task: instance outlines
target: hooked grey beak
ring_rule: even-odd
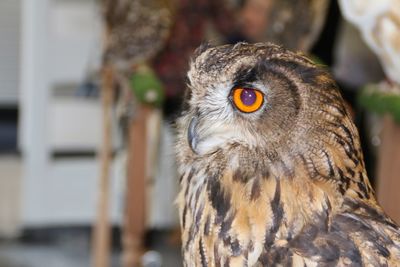
[[[196,130],[198,121],[198,117],[194,115],[189,124],[187,136],[189,145],[193,152],[197,153],[196,151],[196,147],[198,142],[198,138]]]

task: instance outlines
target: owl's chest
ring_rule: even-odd
[[[178,199],[182,230],[183,254],[187,266],[224,266],[228,261],[231,266],[257,266],[257,261],[267,265],[279,258],[280,263],[291,258],[292,253],[287,244],[299,233],[310,218],[314,220],[320,220],[315,215],[324,211],[328,207],[324,203],[324,193],[310,184],[300,187],[288,179],[278,178],[266,178],[254,176],[254,178],[245,180],[235,178],[234,173],[229,172],[216,176],[206,173],[200,174],[190,170],[183,175],[180,194]]]
[[[254,181],[247,184],[227,181],[226,177],[214,178],[216,177],[192,177],[188,175],[187,179],[183,181],[179,199],[184,260],[187,266],[223,266],[227,263],[231,266],[251,266],[257,263],[265,251],[277,251],[280,255],[285,248],[278,247],[284,244],[286,239],[290,236],[289,232],[296,229],[289,229],[286,223],[285,209],[281,201],[281,185],[272,179],[268,185],[269,190],[254,193],[254,186],[260,187],[259,181]],[[301,228],[301,220],[297,225]]]

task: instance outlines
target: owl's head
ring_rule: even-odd
[[[316,66],[313,62],[302,55],[291,52],[273,44],[264,43],[254,44],[241,43],[234,45],[227,45],[215,47],[200,47],[190,65],[190,69],[188,73],[188,89],[185,100],[185,110],[179,122],[180,132],[180,149],[184,146],[195,156],[200,157],[236,147],[249,151],[256,150],[272,158],[276,156],[299,151],[316,145],[320,142],[325,126],[347,116],[342,99],[333,81],[324,69]]]

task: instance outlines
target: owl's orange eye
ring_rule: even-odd
[[[249,88],[236,88],[234,89],[233,90],[232,97],[234,105],[241,111],[245,113],[249,113],[257,111],[262,105],[264,100],[263,98],[263,94],[259,91],[255,89]]]

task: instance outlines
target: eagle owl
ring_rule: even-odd
[[[350,117],[335,83],[326,71],[302,55],[291,52],[272,44],[240,44],[215,47],[200,47],[190,65],[188,76],[188,86],[183,113],[177,122],[178,129],[177,152],[181,188],[178,198],[182,231],[182,247],[185,266],[400,266],[400,229],[383,211],[376,201],[366,173],[357,130]]]

